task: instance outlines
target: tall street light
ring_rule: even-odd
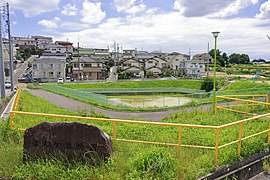
[[[216,105],[216,52],[217,38],[220,32],[212,32],[212,33],[214,37],[214,70],[213,68],[214,73],[214,77],[213,90],[213,102],[212,106],[213,104],[213,109],[214,113],[216,113],[215,109]]]

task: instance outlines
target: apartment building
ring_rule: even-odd
[[[35,58],[33,62],[32,63],[32,76],[33,78],[37,78],[41,80],[41,82],[56,82],[58,78],[65,78],[66,76],[65,71],[66,73],[66,57],[64,56],[42,56],[38,58]]]

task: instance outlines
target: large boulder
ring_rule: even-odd
[[[23,157],[24,161],[27,160],[32,160],[38,158],[63,157],[69,160],[84,161],[88,161],[97,162],[101,160],[105,160],[112,155],[112,144],[109,136],[97,127],[92,125],[83,124],[75,122],[69,123],[51,123],[45,122],[26,129],[24,134]]]

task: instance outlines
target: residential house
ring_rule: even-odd
[[[26,37],[15,37],[17,38],[13,38],[15,42],[14,43],[16,47],[25,48],[35,49],[36,45],[36,42],[34,38]]]
[[[62,46],[64,45],[59,45],[53,44],[51,45],[46,45],[45,48],[45,52],[54,53],[63,53],[61,54],[66,53],[66,47]]]
[[[147,59],[146,58],[144,63],[145,65],[145,70],[149,70],[152,71],[155,76],[157,75],[161,75],[162,71],[162,67],[163,68],[167,66],[167,61],[164,59],[158,58],[152,57],[154,58]]]
[[[143,77],[144,75],[144,73],[142,69],[141,68],[141,64],[139,60],[134,58],[123,58],[120,64],[121,70],[126,72],[130,74],[132,78],[133,77]]]
[[[123,50],[122,57],[124,59],[135,58],[136,54],[136,50]]]
[[[203,61],[207,64],[209,64],[213,63],[214,60],[213,59],[209,53],[203,53],[201,54],[197,54],[193,56],[192,60],[199,60]]]
[[[181,61],[180,64],[180,69],[183,69],[187,77],[195,78],[199,78],[203,76],[204,76],[205,72],[205,65],[204,61],[198,60],[188,60],[184,61]]]
[[[176,52],[172,52],[174,53],[170,53],[166,55],[166,61],[168,62],[168,66],[174,70],[179,70],[180,64],[180,62],[189,60],[189,55],[183,54]]]
[[[166,59],[167,53],[165,53],[161,51],[153,51],[150,53],[154,55],[154,57],[164,59]]]
[[[52,44],[53,44],[53,39],[52,37],[40,36],[31,36],[31,38],[35,40],[35,46],[38,48],[45,49],[46,46]]]
[[[78,59],[78,57],[73,59],[72,61],[73,69],[73,78],[77,80],[95,80],[104,79],[104,72],[103,68],[104,60],[99,58],[95,58],[86,56],[80,56]]]
[[[71,43],[67,41],[55,41],[56,46],[57,45],[61,45],[65,47],[66,49],[66,53],[71,54],[72,54],[73,50],[73,43]]]
[[[79,48],[79,54],[77,50],[72,53],[73,56],[76,57],[79,55],[80,56],[86,56],[90,57],[103,59],[107,59],[111,57],[111,55],[109,51],[109,49],[92,48]]]
[[[58,78],[65,78],[66,76],[66,57],[64,56],[42,56],[38,58],[35,58],[33,62],[32,63],[32,76],[33,78],[37,78],[41,80],[41,82],[56,82]]]

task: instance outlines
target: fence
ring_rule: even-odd
[[[270,116],[270,113],[260,115],[228,124],[218,126],[202,125],[183,124],[169,123],[150,122],[144,121],[136,121],[115,119],[95,118],[88,117],[72,116],[52,114],[38,113],[17,111],[20,93],[21,93],[21,87],[17,92],[14,99],[10,113],[10,119],[9,124],[10,128],[13,128],[13,118],[16,114],[37,116],[54,117],[56,122],[60,122],[62,118],[63,119],[77,119],[81,121],[86,120],[99,121],[108,122],[112,123],[112,138],[113,142],[120,141],[128,142],[141,143],[160,145],[173,146],[177,147],[177,154],[179,158],[181,155],[181,147],[192,148],[196,148],[212,150],[214,151],[214,163],[217,167],[218,163],[219,150],[230,145],[234,144],[238,144],[237,153],[239,157],[241,153],[241,147],[242,141],[259,135],[261,134],[268,133],[268,138],[267,143],[270,144],[270,125],[266,130],[244,137],[243,136],[243,129],[244,123],[257,120],[261,118],[268,117]],[[148,125],[167,127],[174,127],[178,128],[178,136],[177,143],[156,142],[126,139],[117,139],[117,125],[123,123],[136,124],[143,125],[147,124]],[[190,144],[182,144],[183,130],[185,128],[189,128],[208,129],[213,130],[215,138],[215,143],[214,141],[215,146],[205,146]],[[220,144],[220,130],[227,128],[233,126],[239,126],[238,139],[231,142],[227,142],[226,144]],[[253,104],[257,103],[266,105],[268,108],[269,102],[260,102],[252,101]],[[216,97],[219,98],[230,98],[228,97]],[[221,108],[220,106],[217,106],[216,109]],[[242,101],[248,101],[247,99]],[[25,130],[20,128],[19,130]]]

